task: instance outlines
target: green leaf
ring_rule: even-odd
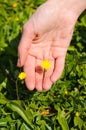
[[[7,103],[9,101],[6,99],[0,99],[0,104],[4,104],[3,105]]]
[[[7,121],[1,119],[0,122],[0,127],[3,126],[7,126]]]
[[[7,130],[9,128],[1,127],[0,130]]]
[[[7,127],[8,125],[8,121],[10,125],[10,123],[15,124],[15,121],[11,120],[10,114],[9,116],[8,114],[5,118],[1,118],[0,121],[0,127]]]
[[[81,18],[82,26],[83,24],[86,28],[86,14],[85,16]]]
[[[0,51],[4,51],[5,47],[9,46],[5,43],[0,42]]]
[[[52,129],[47,123],[46,126],[47,130],[52,130]]]
[[[8,107],[12,110],[18,113],[22,118],[22,120],[23,118],[25,122],[29,125],[32,130],[33,128],[33,126],[29,120],[27,115],[25,111],[20,105],[13,101],[12,101],[8,103],[7,106]]]
[[[20,130],[26,130],[24,124],[22,124],[20,128]]]
[[[58,109],[58,113],[57,117],[58,121],[62,128],[62,130],[69,130],[69,127],[66,120],[64,115],[64,111],[60,111],[62,110],[59,108]]]
[[[68,51],[75,51],[77,49],[75,47],[71,45],[70,47],[69,45]]]
[[[0,91],[4,88],[6,88],[7,82],[7,78],[3,79],[5,80],[0,84]]]
[[[75,126],[78,126],[80,130],[82,130],[83,123],[84,123],[82,119],[79,117],[74,117],[74,122]]]
[[[86,69],[84,69],[83,72],[83,76],[86,80]]]
[[[26,129],[27,130],[32,130],[24,123],[23,123]]]
[[[16,124],[15,123],[11,123],[10,126],[10,130],[16,130]]]
[[[80,57],[79,62],[79,64],[86,64],[86,52],[84,55]]]

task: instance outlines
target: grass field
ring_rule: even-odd
[[[0,130],[86,130],[86,11],[80,16],[76,24],[75,29],[71,43],[71,45],[69,48],[67,53],[65,66],[64,71],[61,77],[57,82],[53,84],[52,88],[47,92],[44,91],[40,93],[35,90],[31,92],[32,91],[28,91],[23,81],[18,80],[18,75],[22,70],[22,68],[20,69],[16,66],[18,54],[17,53],[17,49],[22,32],[22,27],[24,23],[28,20],[35,11],[39,5],[40,5],[46,0],[0,0]]]

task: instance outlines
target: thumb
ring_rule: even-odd
[[[23,28],[23,32],[18,48],[18,52],[19,56],[17,64],[18,67],[22,67],[24,64],[28,54],[28,51],[31,45],[32,41],[34,38],[34,33],[32,24],[29,22],[28,24],[27,22]]]

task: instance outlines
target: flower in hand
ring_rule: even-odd
[[[41,65],[44,70],[45,71],[46,71],[51,68],[51,64],[49,60],[43,60],[41,63]]]

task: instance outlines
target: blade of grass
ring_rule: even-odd
[[[12,101],[8,103],[7,106],[8,107],[13,111],[14,111],[21,116],[24,121],[28,124],[31,129],[31,130],[35,129],[34,128],[30,121],[29,120],[27,115],[25,111],[20,105],[13,101]]]

